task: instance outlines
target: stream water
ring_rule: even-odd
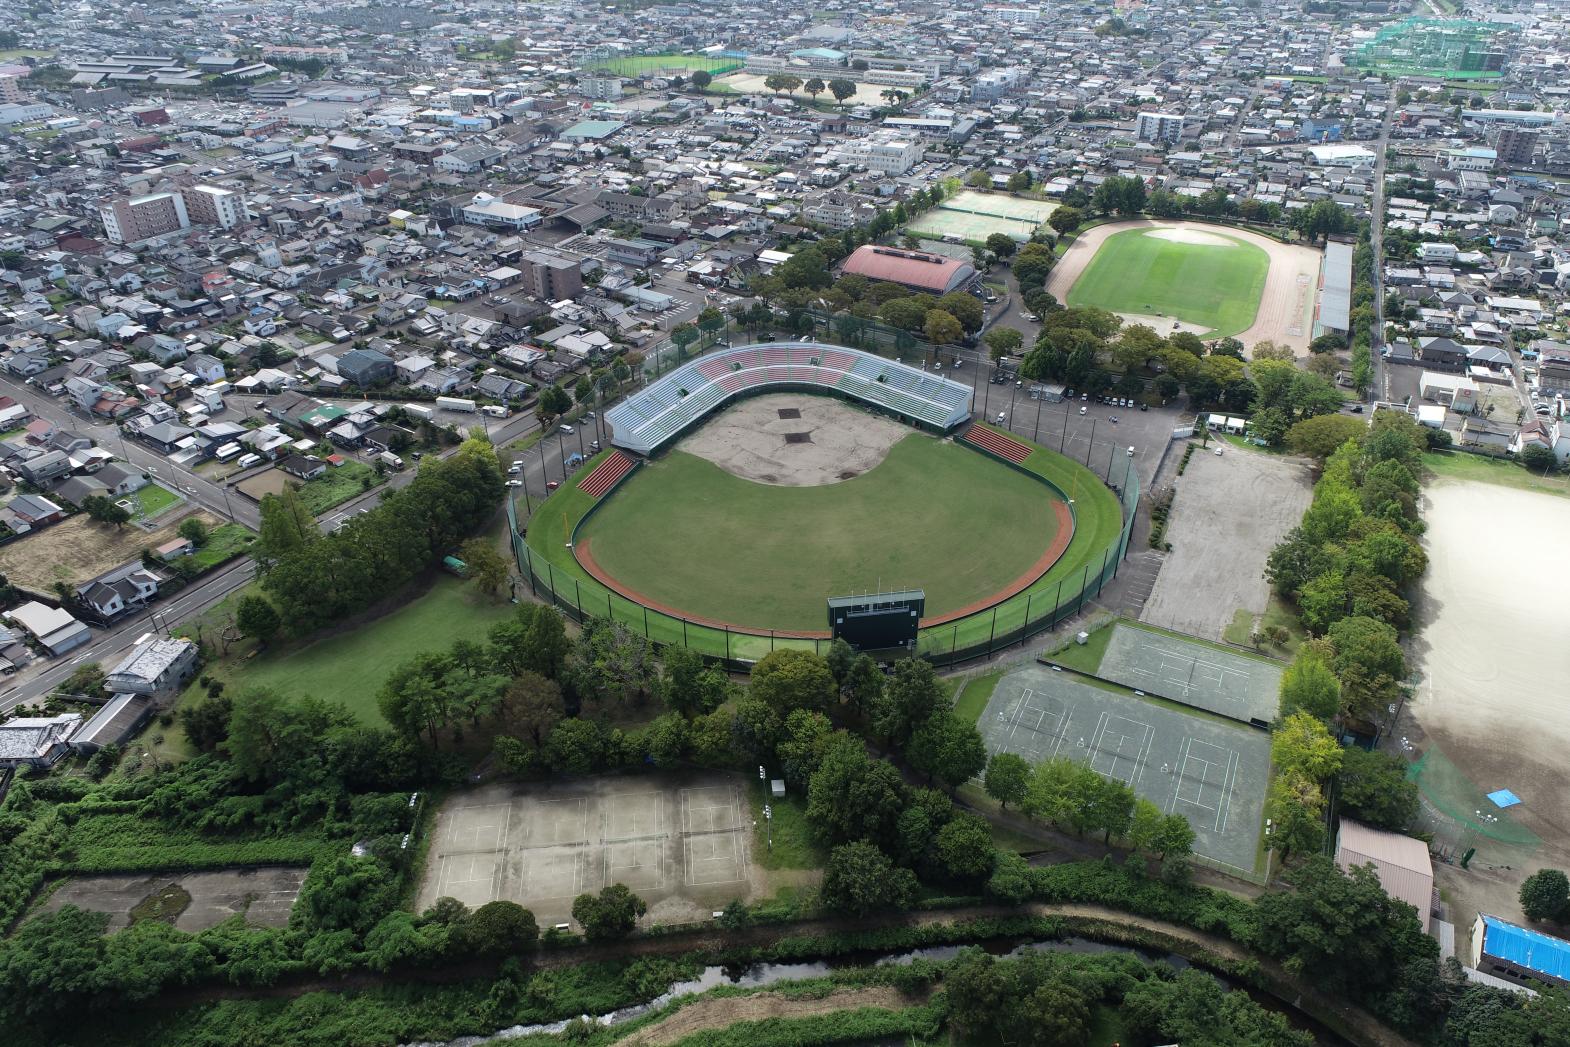
[[[763,962],[739,968],[708,966],[696,977],[673,984],[667,991],[651,1001],[596,1015],[584,1015],[582,1019],[607,1027],[622,1024],[661,1009],[678,998],[726,985],[753,988],[825,976],[837,968],[913,963],[917,958],[943,962],[954,958],[964,948],[977,945],[996,955],[1018,955],[1030,952],[1053,952],[1082,954],[1127,953],[1150,963],[1163,962],[1178,970],[1191,966],[1188,960],[1180,955],[1071,937],[1063,939],[1020,943],[1017,939],[918,948],[885,954],[860,954],[823,961],[792,963]],[[510,1026],[487,1036],[467,1036],[444,1042],[424,1041],[402,1047],[474,1047],[513,1040],[533,1035],[561,1033],[574,1018],[550,1023]],[[1343,1042],[1306,1017],[1270,997],[1249,990],[1225,977],[1209,972],[1227,988],[1248,991],[1262,1005],[1286,1014],[1295,1026],[1311,1031],[1321,1043],[1338,1044]]]

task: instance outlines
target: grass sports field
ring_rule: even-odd
[[[959,609],[998,592],[1031,570],[1057,532],[1050,489],[975,451],[913,432],[895,444],[884,461],[860,476],[839,483],[808,487],[773,486],[742,479],[701,458],[676,451],[648,464],[621,487],[579,531],[579,541],[591,543],[594,560],[624,588],[689,614],[761,629],[814,630],[826,628],[825,598],[873,589],[924,588],[929,616]]]
[[[744,64],[741,60],[733,58],[720,58],[691,54],[663,54],[631,56],[599,60],[588,63],[587,68],[607,71],[624,76],[636,76],[664,70],[689,71],[703,70],[715,75],[741,68]]]
[[[1254,324],[1271,259],[1264,249],[1223,233],[1168,229],[1130,229],[1109,237],[1069,291],[1067,304],[1074,307],[1098,307],[1115,312],[1167,316],[1209,329],[1212,338],[1239,334]]]
[[[1002,636],[1026,623],[1049,618],[1058,604],[1072,608],[1075,592],[1109,562],[1109,548],[1115,551],[1123,521],[1119,499],[1082,465],[1056,453],[1037,447],[1021,465],[1064,491],[1076,491],[1075,528],[1069,547],[1049,570],[1031,586],[988,611],[952,623],[923,630],[918,648],[939,657],[958,647],[988,644],[992,635]],[[606,452],[591,460],[534,512],[527,524],[527,555],[542,598],[552,585],[561,601],[595,614],[611,616],[660,643],[682,643],[710,656],[756,660],[775,648],[796,647],[811,649],[828,646],[823,641],[772,638],[766,634],[738,634],[691,624],[654,612],[607,590],[580,565],[566,544],[576,524],[594,504],[576,485],[604,459]],[[702,555],[706,546],[701,535],[691,535],[691,555]],[[825,612],[812,627],[826,628]],[[750,567],[738,559],[734,569],[745,572]],[[818,608],[824,607],[821,594],[814,594]],[[618,498],[625,492],[619,490],[607,497]]]

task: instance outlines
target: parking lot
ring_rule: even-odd
[[[494,785],[454,796],[438,814],[433,845],[420,896],[422,909],[447,895],[474,907],[499,899],[513,900],[532,910],[543,927],[568,922],[574,897],[622,882],[649,903],[648,923],[704,919],[731,900],[752,895],[755,875],[750,855],[751,815],[738,778],[717,774],[604,779],[553,785]]]

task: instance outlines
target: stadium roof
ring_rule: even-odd
[[[843,267],[845,273],[861,275],[873,280],[888,281],[919,290],[940,294],[962,288],[976,276],[976,269],[968,262],[925,252],[870,245],[863,245],[850,255]]]
[[[1508,923],[1496,917],[1480,913],[1479,917],[1484,925],[1483,953],[1494,956],[1561,982],[1570,982],[1570,942],[1531,929]]]

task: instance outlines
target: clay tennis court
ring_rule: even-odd
[[[499,784],[453,795],[438,814],[419,904],[423,910],[441,897],[453,897],[474,908],[497,899],[513,900],[534,912],[542,928],[569,921],[573,898],[615,883],[624,884],[649,903],[648,923],[703,919],[732,899],[753,896],[757,872],[751,861],[751,813],[737,776],[696,772],[689,775],[631,776],[552,784]]]
[[[1199,237],[1230,237],[1261,248],[1270,256],[1267,276],[1253,324],[1236,337],[1248,347],[1266,339],[1290,346],[1299,354],[1304,354],[1312,337],[1313,318],[1322,252],[1305,246],[1286,244],[1244,229],[1193,222],[1132,220],[1103,224],[1084,231],[1073,242],[1049,275],[1045,290],[1066,303],[1070,291],[1105,242],[1118,233],[1138,228]],[[1172,333],[1172,319],[1128,315],[1124,320],[1151,324],[1164,336]]]

